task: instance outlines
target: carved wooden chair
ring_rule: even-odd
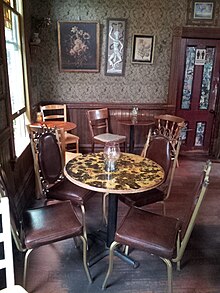
[[[177,116],[166,114],[162,115],[158,115],[154,117],[156,120],[156,128],[154,129],[154,133],[157,134],[167,136],[170,141],[172,147],[173,159],[176,157],[178,144],[179,142],[179,146],[180,148],[181,138],[181,131],[184,127],[185,126],[185,122],[183,118]],[[177,158],[177,166],[179,166],[178,159],[178,155]]]
[[[42,116],[43,121],[52,120],[58,120],[67,122],[67,113],[66,104],[54,104],[50,105],[40,106],[40,109]],[[79,137],[68,132],[65,132],[65,144],[67,149],[67,145],[75,145],[75,148],[69,148],[69,150],[79,152]]]
[[[10,206],[10,217],[12,234],[16,245],[19,251],[25,252],[24,270],[23,277],[23,285],[25,288],[28,262],[28,257],[33,250],[45,245],[46,245],[69,238],[78,237],[82,240],[83,246],[83,264],[88,279],[91,284],[92,280],[87,264],[87,241],[83,234],[83,227],[76,214],[70,201],[70,200],[53,203],[49,205],[26,210],[19,217],[14,200],[14,196],[11,191],[9,183],[4,170],[0,167],[0,196],[8,197]]]
[[[95,143],[104,144],[108,143],[109,142],[117,142],[124,145],[124,151],[126,151],[126,136],[115,134],[110,133],[109,130],[109,116],[107,107],[102,109],[92,110],[88,110],[87,112],[87,116],[89,124],[89,126],[92,142],[92,152],[94,152]]]
[[[167,264],[168,288],[168,292],[173,293],[172,278],[172,262],[177,263],[177,269],[180,270],[180,262],[182,258],[191,234],[195,223],[198,212],[206,192],[209,181],[209,176],[211,168],[211,162],[207,161],[198,184],[197,185],[195,191],[192,195],[189,208],[187,209],[183,221],[175,218],[149,212],[138,208],[132,207],[122,221],[116,232],[115,241],[110,245],[109,268],[102,286],[105,290],[109,278],[112,272],[113,266],[114,251],[117,246],[121,244],[122,245],[128,246],[145,251],[148,253],[155,255],[162,259]]]
[[[65,177],[63,172],[64,164],[61,147],[60,138],[60,130],[42,127],[41,132],[37,131],[30,131],[29,129],[32,150],[34,161],[35,169],[38,185],[42,194],[47,200],[51,199],[64,200],[70,200],[73,205],[80,207],[82,215],[82,221],[84,233],[84,237],[87,239],[86,225],[85,212],[85,205],[88,200],[94,195],[94,192],[85,189],[76,185],[71,182]]]

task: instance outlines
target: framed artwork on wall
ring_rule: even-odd
[[[105,71],[105,75],[120,76],[124,75],[125,65],[125,46],[126,24],[126,19],[107,19],[106,44],[106,50]]]
[[[202,25],[211,25],[215,26],[218,24],[219,8],[219,1],[217,0],[188,0],[188,13],[187,24]]]
[[[148,64],[152,64],[153,63],[154,55],[155,40],[155,36],[151,35],[138,34],[134,34],[133,38],[132,51],[132,63]]]
[[[99,23],[95,22],[83,21],[57,21],[58,33],[58,44],[59,66],[60,71],[73,72],[99,72],[100,52],[100,28]]]

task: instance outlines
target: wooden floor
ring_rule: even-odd
[[[179,273],[174,268],[174,293],[220,293],[220,163],[214,162],[212,170],[210,183],[207,194],[202,206],[193,232],[182,261],[182,269]],[[27,284],[26,288],[28,292],[43,293],[83,293],[88,292],[95,293],[102,292],[101,287],[107,269],[108,259],[107,257],[92,267],[91,272],[94,280],[93,284],[89,285],[83,269],[81,258],[81,250],[74,247],[73,240],[68,240],[53,245],[49,245],[32,252],[30,259],[27,277]],[[135,250],[130,254],[141,263],[137,270],[117,258],[115,264],[109,287],[107,288],[106,293],[118,292],[123,293],[159,293],[166,292],[167,278],[165,264],[155,256],[148,255],[139,251]],[[168,214],[180,217],[187,210],[187,194],[193,190],[193,187],[199,176],[206,159],[191,159],[186,157],[180,159],[180,167],[176,169],[174,184],[171,194],[166,206]],[[87,220],[90,231],[100,228],[101,218],[101,197],[99,193],[98,195],[91,199],[87,208]],[[17,283],[21,284],[22,275],[23,255],[17,252],[15,254],[15,266]],[[120,203],[119,208],[119,222],[126,211],[127,207]],[[90,256],[99,244],[90,242]],[[161,211],[161,206],[158,204],[151,208],[155,211]]]

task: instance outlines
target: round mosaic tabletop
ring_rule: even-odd
[[[116,170],[112,172],[105,171],[105,165],[103,153],[91,153],[77,156],[77,157],[69,161],[65,167],[64,172],[66,177],[72,182],[77,185],[93,191],[119,194],[134,193],[140,192],[152,189],[162,184],[164,179],[164,171],[162,167],[155,162],[146,158],[141,157],[141,156],[128,153],[122,153],[118,161],[117,160]]]

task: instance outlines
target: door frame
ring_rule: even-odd
[[[211,39],[220,40],[220,28],[196,27],[177,27],[174,29],[172,41],[171,59],[170,74],[168,92],[168,104],[172,105],[176,109],[178,86],[181,81],[181,77],[179,73],[178,67],[175,65],[180,64],[181,56],[181,42],[182,38],[205,39]],[[219,98],[220,94],[220,89],[218,89],[218,92],[216,104],[216,110],[211,140],[210,143],[210,155],[216,158],[220,157],[220,130],[219,126],[220,120],[218,117],[220,116]]]

